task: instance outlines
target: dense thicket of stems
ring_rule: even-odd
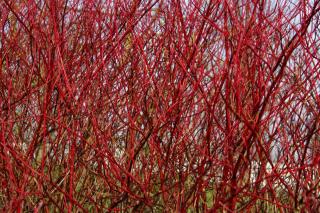
[[[51,212],[75,211],[92,212],[109,211],[202,212],[211,210],[228,212],[241,211],[320,211],[320,139],[319,134],[320,104],[319,1],[249,0],[127,0],[2,0],[0,4],[0,156],[0,208],[6,212],[38,211]]]

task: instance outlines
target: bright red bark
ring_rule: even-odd
[[[21,1],[5,0],[0,3],[0,182],[0,207],[4,212],[41,211],[133,211],[185,212],[190,211],[290,211],[320,211],[319,170],[320,149],[319,132],[320,105],[319,36],[319,1],[280,1],[147,0],[143,1],[75,0],[37,0]]]

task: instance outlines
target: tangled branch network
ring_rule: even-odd
[[[1,0],[0,6],[0,212],[300,212],[320,212],[320,52],[320,5],[319,0],[271,0],[75,0]]]

